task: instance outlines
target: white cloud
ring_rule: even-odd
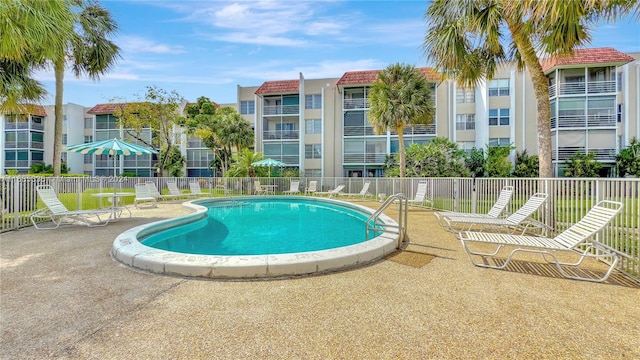
[[[170,46],[172,45],[158,43],[152,40],[136,36],[122,36],[117,39],[117,43],[123,52],[138,53],[172,54],[181,54],[186,52],[183,46]]]
[[[345,72],[349,71],[381,69],[387,66],[386,63],[373,59],[359,59],[346,61],[332,60],[315,63],[310,63],[303,65],[296,65],[283,61],[273,61],[241,67],[234,67],[230,69],[225,69],[217,70],[233,77],[244,79],[262,79],[258,81],[298,79],[301,72],[306,79],[331,78],[337,78],[342,76]]]

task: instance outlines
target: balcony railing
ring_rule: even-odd
[[[613,114],[596,114],[588,116],[578,115],[568,115],[551,118],[551,128],[583,128],[587,127],[591,128],[596,127],[612,127],[616,126],[617,117]]]
[[[263,105],[263,115],[274,115],[299,114],[299,105]]]
[[[376,135],[373,130],[373,127],[369,126],[345,126],[343,132],[344,130],[344,135],[345,137],[350,136],[362,136],[369,135],[367,136]]]
[[[9,130],[10,129],[28,129],[29,127],[29,123],[27,122],[21,122],[11,121],[5,120],[5,129]]]
[[[368,108],[368,104],[367,99],[363,98],[357,98],[355,99],[344,99],[343,108],[344,109],[364,109]]]
[[[29,166],[29,161],[27,160],[6,160],[5,163],[5,168],[28,168]]]
[[[210,163],[210,160],[187,160],[186,164],[187,168],[208,168]]]
[[[606,93],[616,93],[616,81],[589,81],[587,82],[569,82],[559,83],[557,89],[555,84],[549,86],[550,97],[554,97],[558,95],[593,94]]]
[[[271,140],[292,139],[299,139],[299,131],[297,130],[268,130],[263,132],[263,140]]]
[[[407,126],[403,128],[403,134],[408,135],[415,135],[434,134],[436,133],[436,129],[435,124],[426,125],[418,124],[417,125]],[[391,131],[391,135],[398,135],[397,131],[394,129],[392,130]]]
[[[592,152],[595,153],[595,159],[599,161],[615,161],[616,149],[614,148],[589,148],[587,151],[586,147],[558,147],[557,156],[555,150],[553,153],[552,159],[562,161],[567,160],[571,158],[578,153],[582,153],[584,154]]]
[[[387,155],[386,153],[348,153],[343,155],[343,160],[344,164],[384,164],[385,159]]]

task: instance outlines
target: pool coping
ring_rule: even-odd
[[[206,217],[207,208],[197,203],[201,201],[229,201],[229,198],[205,198],[184,202],[183,206],[193,211],[193,213],[176,218],[159,221],[134,227],[118,235],[112,244],[111,255],[115,260],[138,270],[168,275],[216,279],[255,279],[276,278],[327,273],[358,267],[375,261],[397,250],[399,234],[391,233],[384,233],[370,240],[356,244],[332,249],[309,252],[284,254],[227,256],[187,254],[173,252],[152,248],[140,243],[138,238],[147,234],[178,225],[195,221]],[[332,203],[373,214],[373,209],[348,202],[330,198],[299,196],[270,196],[268,198],[301,199]],[[380,219],[384,224],[397,227],[396,221],[381,213]],[[264,199],[266,196],[240,196],[232,198],[237,200],[248,199]]]

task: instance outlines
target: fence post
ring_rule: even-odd
[[[20,210],[20,205],[19,200],[20,194],[19,183],[20,185],[19,177],[17,177],[12,180],[14,180],[13,189],[14,192],[12,202],[13,200],[13,212],[14,216],[13,223],[13,229],[17,229],[19,228]]]
[[[477,213],[477,197],[476,184],[476,180],[475,175],[472,180],[472,184],[471,201],[471,213]]]
[[[76,180],[75,181],[77,198],[76,197],[77,203],[77,208],[78,210],[82,210],[82,191],[81,189],[83,186],[82,178],[78,177],[74,179]]]
[[[459,211],[459,203],[458,194],[459,188],[458,190],[459,184],[458,179],[455,179],[454,177],[453,184],[453,193],[454,207],[453,211],[455,212]]]

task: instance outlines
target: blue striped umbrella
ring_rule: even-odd
[[[286,166],[286,164],[280,161],[273,159],[269,158],[254,162],[251,165],[255,167],[268,167],[269,169],[269,178],[271,175],[271,168],[274,167],[281,167]]]
[[[74,152],[83,154],[104,155],[111,155],[115,157],[117,155],[148,155],[157,153],[156,150],[143,146],[132,144],[116,138],[108,140],[100,141],[67,146],[66,150],[68,152]],[[116,163],[114,157],[114,175],[116,175]]]

